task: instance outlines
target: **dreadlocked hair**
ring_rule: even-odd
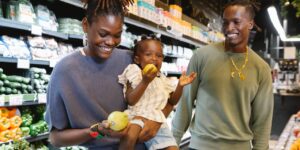
[[[232,6],[241,6],[245,7],[247,12],[249,12],[249,15],[251,19],[254,19],[256,12],[258,12],[260,9],[260,3],[255,0],[234,0],[236,1],[232,1],[226,4],[224,8],[224,10],[229,7]]]
[[[159,38],[154,34],[152,34],[148,36],[146,35],[141,35],[141,36],[140,40],[135,40],[134,42],[135,46],[133,48],[133,57],[137,55],[140,51],[142,48],[142,44],[146,41],[154,40],[155,41],[159,42],[159,43],[163,49],[163,45],[160,38]]]
[[[127,7],[132,4],[133,4],[134,0],[81,0],[84,4],[85,9],[86,7],[86,16],[89,23],[92,23],[93,19],[98,16],[111,14],[114,15],[124,17],[124,15],[127,11],[128,10]]]

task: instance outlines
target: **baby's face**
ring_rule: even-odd
[[[143,69],[147,64],[153,64],[158,68],[156,69],[160,70],[163,60],[164,59],[162,47],[159,41],[153,40],[148,40],[143,42],[141,47],[142,49],[138,54],[138,55],[136,58],[136,63],[140,65]]]

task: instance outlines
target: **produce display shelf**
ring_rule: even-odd
[[[180,58],[184,58],[186,57],[178,55],[168,54],[164,54],[165,57]]]
[[[181,75],[182,73],[183,72],[170,71],[165,72],[169,75]]]
[[[29,142],[33,142],[42,140],[47,139],[48,139],[49,135],[49,132],[45,132],[47,133],[43,133],[38,135],[34,137],[25,137],[25,139]]]
[[[275,147],[273,150],[289,150],[291,145],[295,138],[293,135],[293,130],[296,124],[294,123],[296,123],[294,114],[293,116],[291,116],[282,133],[281,134]]]
[[[0,107],[10,107],[25,106],[29,106],[33,105],[46,104],[46,102],[32,101],[25,101],[20,104],[12,104],[6,103],[2,105],[0,105]]]
[[[32,32],[33,28],[31,24],[23,23],[18,21],[6,19],[4,18],[0,18],[0,27],[4,27],[13,29],[17,29],[21,30],[28,31]],[[68,39],[68,35],[66,34],[53,31],[42,29],[42,34],[45,35],[46,35],[58,38],[67,40]]]
[[[0,107],[11,107],[31,105],[46,104],[46,94],[42,93],[40,94],[16,94],[4,95],[0,95]]]
[[[33,142],[43,140],[48,138],[49,136],[49,132],[45,132],[47,133],[43,133],[33,137],[32,136],[22,137],[22,139],[24,139],[28,141],[29,142]],[[0,142],[0,145],[5,144],[10,144],[8,143],[13,142],[11,139],[10,141],[4,142]]]
[[[18,63],[18,59],[16,58],[4,57],[0,57],[0,62],[9,63]],[[30,64],[35,65],[50,65],[50,61],[42,60],[29,60],[30,62]]]
[[[176,36],[176,35],[169,32],[167,32],[166,28],[156,24],[148,20],[142,18],[138,16],[131,14],[127,14],[125,17],[125,23],[129,24],[157,33],[165,36],[171,38],[176,39],[183,42],[194,45],[195,46],[200,47],[207,44],[207,43],[193,38],[185,35],[181,36]],[[83,4],[79,1],[69,0],[59,0],[61,1],[80,8],[83,8]]]
[[[83,38],[83,36],[81,35],[70,34],[68,35],[69,39],[73,39],[82,40]]]

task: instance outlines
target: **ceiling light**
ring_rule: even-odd
[[[276,8],[274,6],[270,6],[267,10],[272,23],[277,31],[281,40],[285,42],[300,42],[300,38],[288,38],[287,39],[286,34],[280,22],[278,17]]]

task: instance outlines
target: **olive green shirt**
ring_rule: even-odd
[[[271,72],[269,65],[252,50],[249,47],[248,56],[248,62],[242,71],[245,75],[245,80],[241,80],[236,72],[233,79],[231,73],[234,69],[231,57],[239,69],[245,62],[245,53],[234,53],[230,51],[225,51],[223,43],[215,43],[196,50],[188,66],[188,73],[192,71],[197,72],[197,78],[189,85],[185,87],[180,101],[176,109],[176,113],[172,123],[172,130],[178,144],[188,127],[192,135],[189,147],[196,149],[219,149],[230,150],[238,148],[241,149],[245,145],[250,148],[250,141],[252,141],[253,149],[258,150],[267,150],[271,127],[273,108],[273,100]],[[192,112],[194,103],[196,107],[193,117]]]

